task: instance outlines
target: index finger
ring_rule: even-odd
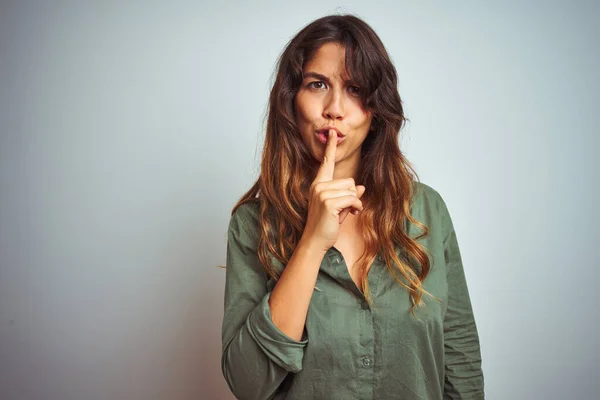
[[[337,143],[337,133],[334,129],[330,129],[329,133],[323,161],[315,177],[315,181],[328,181],[333,180],[333,176],[335,165],[335,159]]]

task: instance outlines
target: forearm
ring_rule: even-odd
[[[325,251],[319,246],[309,240],[302,238],[280,277],[270,296],[269,303],[273,322],[281,331],[294,340],[301,340],[303,331],[310,302],[314,289],[320,266],[325,255]]]

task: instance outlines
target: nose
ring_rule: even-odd
[[[324,118],[331,120],[342,119],[344,115],[344,110],[343,97],[342,93],[338,90],[332,90],[326,98],[324,106],[323,113]]]

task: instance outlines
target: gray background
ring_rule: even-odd
[[[226,232],[231,207],[257,176],[263,136],[263,119],[275,61],[287,41],[306,23],[330,13],[356,13],[373,26],[388,49],[400,76],[399,88],[410,121],[400,144],[424,182],[439,191],[449,206],[457,232],[481,340],[487,399],[592,399],[600,389],[598,258],[599,233],[598,188],[600,165],[592,153],[599,151],[600,7],[595,2],[401,2],[327,1],[230,3],[176,2],[10,2],[0,5],[0,399],[231,399],[220,370],[220,338],[224,277]]]

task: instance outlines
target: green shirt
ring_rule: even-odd
[[[416,195],[411,211],[415,218],[430,228],[429,236],[417,240],[429,249],[433,255],[432,268],[423,283],[424,289],[441,299],[442,303],[424,294],[422,299],[427,305],[414,309],[418,320],[408,312],[411,304],[408,291],[392,278],[379,253],[367,275],[374,306],[370,307],[350,275],[341,252],[334,247],[328,250],[321,264],[308,312],[303,336],[299,342],[287,336],[272,323],[268,299],[276,282],[266,274],[257,256],[258,238],[258,202],[247,203],[239,207],[230,220],[228,230],[224,316],[222,328],[222,371],[231,391],[238,399],[404,399],[484,399],[484,385],[479,340],[456,235],[448,209],[440,194],[428,185],[414,181],[422,188]],[[412,238],[422,232],[405,219],[405,227]],[[281,271],[285,267],[271,255]]]

